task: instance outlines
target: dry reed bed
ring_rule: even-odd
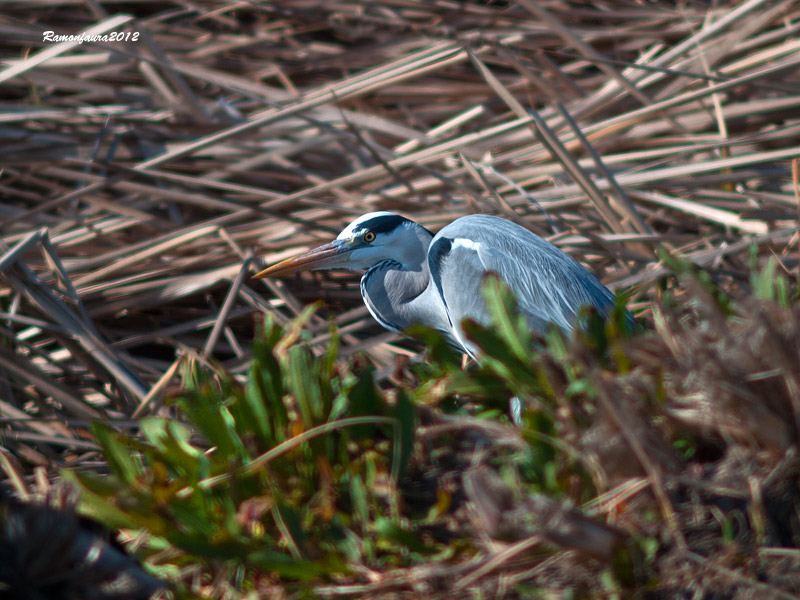
[[[633,305],[645,314],[661,269],[654,249],[664,245],[713,270],[734,288],[746,281],[752,246],[760,258],[776,254],[787,271],[797,273],[797,174],[792,178],[792,160],[800,156],[800,8],[796,3],[759,1],[660,5],[545,2],[477,3],[390,1],[374,4],[289,1],[274,7],[210,2],[121,4],[133,14],[109,13],[102,3],[4,3],[0,17],[1,249],[2,413],[8,442],[28,464],[93,460],[92,442],[78,438],[85,420],[101,417],[122,419],[156,409],[182,355],[191,354],[241,374],[248,363],[253,316],[270,310],[287,319],[313,298],[323,297],[344,334],[345,351],[366,350],[385,374],[408,346],[376,327],[359,301],[356,276],[335,274],[283,282],[249,280],[255,269],[334,235],[351,217],[373,209],[396,210],[434,229],[465,213],[490,212],[523,223],[580,259],[614,288],[634,288]],[[137,41],[43,43],[45,30],[59,34],[131,32]],[[312,324],[313,344],[325,345],[328,326],[323,312]]]

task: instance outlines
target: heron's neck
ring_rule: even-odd
[[[449,319],[442,303],[433,301],[435,290],[426,293],[431,283],[427,259],[427,250],[433,236],[421,226],[414,230],[414,242],[403,245],[404,252],[399,260],[390,259],[376,264],[365,273],[361,281],[361,291],[366,305],[375,319],[388,329],[400,331],[413,324],[423,324],[446,331],[449,327]]]

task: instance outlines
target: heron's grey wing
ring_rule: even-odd
[[[464,318],[470,317],[484,324],[488,324],[488,318],[480,291],[480,284],[486,271],[476,253],[462,253],[459,247],[454,247],[453,239],[437,235],[428,248],[428,265],[432,284],[442,301],[450,322],[450,329],[448,336],[452,344],[459,347],[475,358],[475,347],[466,340],[461,328],[461,323]]]
[[[481,288],[481,284],[487,271],[493,271],[506,281],[503,271],[509,271],[498,267],[509,258],[492,250],[471,247],[461,238],[440,237],[433,242],[429,250],[429,266],[432,279],[436,285],[445,305],[456,335],[462,345],[468,345],[463,340],[460,325],[463,319],[470,318],[484,325],[488,325],[490,320]],[[522,307],[532,327],[539,331],[544,331],[549,320],[546,314],[534,306]]]
[[[520,226],[500,218],[483,215],[472,215],[457,220],[444,228],[435,236],[428,253],[431,276],[437,284],[452,319],[457,322],[468,316],[486,324],[488,317],[480,288],[482,277],[488,270],[497,273],[514,292],[533,329],[542,333],[550,321],[565,329],[571,329],[578,310],[584,305],[594,306],[604,312],[614,305],[614,296],[585,268],[553,245]]]

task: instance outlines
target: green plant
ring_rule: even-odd
[[[633,337],[622,305],[606,319],[589,311],[581,317],[582,325],[568,336],[554,327],[542,338],[533,338],[509,291],[493,278],[484,286],[492,324],[464,323],[464,332],[479,349],[481,360],[465,367],[436,331],[414,330],[428,345],[427,360],[405,371],[408,378],[389,389],[379,389],[365,360],[339,360],[336,330],[324,355],[314,356],[302,337],[311,309],[283,328],[268,317],[258,336],[252,368],[244,384],[225,372],[204,370],[186,361],[181,395],[173,399],[178,419],[143,418],[138,436],[123,435],[105,423],[93,429],[109,465],[109,476],[73,471],[66,475],[81,488],[81,511],[127,533],[151,572],[172,584],[176,597],[207,596],[236,599],[279,593],[310,597],[324,590],[373,597],[426,583],[433,590],[452,584],[452,573],[470,571],[476,598],[489,591],[493,572],[478,580],[476,566],[497,550],[488,538],[527,549],[516,558],[536,564],[554,556],[566,567],[541,576],[542,580],[607,595],[626,595],[648,589],[683,589],[670,570],[687,549],[697,556],[762,540],[764,545],[783,543],[781,523],[764,506],[735,497],[750,517],[732,528],[727,469],[711,470],[733,434],[745,436],[735,455],[750,451],[751,479],[778,514],[791,516],[793,480],[771,477],[772,467],[759,464],[771,451],[782,457],[791,438],[792,368],[781,370],[789,385],[775,387],[769,365],[790,365],[797,339],[795,296],[770,264],[752,279],[756,297],[742,300],[722,291],[702,270],[669,257],[681,288],[667,288],[673,305],[657,315],[659,328]],[[719,491],[700,497],[715,520],[696,522],[698,494],[681,491],[688,473],[720,478]],[[434,412],[439,423],[415,441],[416,418]],[[521,426],[503,426],[512,398],[523,406]],[[388,588],[367,584],[365,573],[380,573]],[[750,391],[739,398],[731,389]]]
[[[371,368],[337,362],[338,343],[335,331],[327,354],[317,358],[298,340],[311,308],[284,330],[268,317],[259,334],[247,383],[241,384],[225,373],[210,373],[187,361],[183,376],[184,390],[174,401],[183,420],[148,417],[141,421],[141,437],[120,434],[110,424],[96,423],[92,429],[112,472],[107,476],[67,470],[65,474],[81,487],[81,511],[109,525],[143,535],[138,550],[157,575],[174,580],[182,569],[199,562],[210,580],[224,573],[240,571],[238,589],[253,589],[262,574],[299,583],[349,570],[348,564],[374,558],[382,544],[389,544],[401,562],[404,552],[431,551],[406,528],[397,511],[396,485],[412,448],[414,417],[408,397],[400,390],[390,406],[373,382]]]

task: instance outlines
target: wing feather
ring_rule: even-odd
[[[461,319],[469,317],[483,323],[489,322],[480,286],[486,272],[495,272],[509,285],[535,331],[543,332],[550,321],[567,330],[572,329],[577,313],[583,305],[590,305],[605,313],[614,303],[614,295],[582,265],[545,240],[522,227],[506,220],[486,215],[472,215],[458,219],[441,230],[434,238],[428,252],[429,270],[459,335]]]

